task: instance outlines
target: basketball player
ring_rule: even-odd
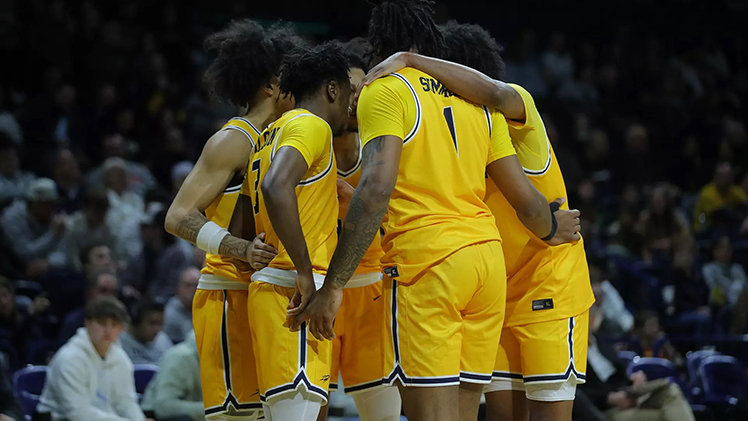
[[[399,393],[395,387],[385,387],[382,383],[383,371],[382,320],[384,316],[384,300],[380,300],[382,288],[380,259],[384,254],[380,236],[376,235],[353,276],[344,289],[341,309],[336,318],[332,357],[330,390],[337,390],[337,378],[342,377],[346,393],[352,395],[356,405],[358,414],[362,421],[395,421],[400,419],[401,403]],[[349,121],[347,131],[333,140],[334,150],[338,171],[338,177],[354,187],[358,185],[361,175],[361,146],[356,119],[354,115]],[[346,45],[352,85],[357,87],[368,69],[366,57],[369,53],[368,43],[363,39],[354,39]],[[339,224],[344,219],[347,209],[339,191],[340,207]],[[325,420],[327,415],[327,405],[320,412],[319,421]]]
[[[545,198],[535,189],[524,174],[511,145],[504,117],[452,95],[436,78],[414,69],[405,70],[374,82],[362,91],[357,111],[361,139],[363,144],[362,178],[350,203],[341,236],[324,283],[295,322],[311,317],[310,330],[317,338],[334,338],[332,322],[341,303],[343,287],[351,277],[384,219],[383,256],[387,345],[385,363],[389,370],[385,383],[398,384],[408,420],[476,420],[481,390],[491,379],[504,315],[506,279],[499,233],[489,209],[484,202],[486,170],[508,196],[520,219],[539,237],[556,242],[566,241],[555,234],[558,227]],[[399,0],[381,2],[372,13],[369,32],[375,56],[385,57],[397,51],[414,49],[434,56],[443,53],[444,42],[432,18],[432,2]]]
[[[349,69],[342,43],[330,42],[311,49],[296,49],[286,56],[281,73],[281,91],[295,97],[296,107],[268,126],[255,147],[247,173],[257,231],[266,233],[266,242],[278,250],[278,254],[268,266],[254,273],[249,289],[249,321],[257,363],[260,393],[264,400],[266,419],[280,421],[291,420],[316,421],[321,406],[327,402],[332,348],[331,342],[318,340],[309,335],[305,325],[295,333],[284,327],[288,308],[303,307],[314,292],[321,285],[337,241],[336,233],[338,212],[336,169],[332,139],[343,134],[349,119],[349,108],[353,90],[349,77]]]
[[[193,321],[200,358],[202,388],[207,419],[253,420],[262,414],[262,406],[259,398],[252,343],[248,333],[247,300],[251,269],[243,260],[251,262],[253,268],[261,268],[275,256],[276,250],[262,242],[263,233],[252,242],[230,235],[227,230],[242,184],[251,152],[260,134],[260,130],[292,106],[288,98],[280,94],[278,74],[283,54],[301,42],[287,26],[275,26],[267,30],[251,20],[232,21],[225,29],[208,37],[205,43],[207,50],[216,52],[217,56],[206,71],[205,79],[213,94],[225,101],[246,110],[241,117],[232,118],[208,140],[194,168],[185,180],[168,212],[165,225],[167,231],[188,241],[207,251],[206,262],[193,303]],[[246,230],[251,234],[246,238],[255,238],[253,225]]]
[[[532,420],[570,420],[576,384],[585,382],[587,348],[588,312],[594,300],[582,241],[551,247],[536,238],[516,219],[507,199],[493,182],[488,182],[486,202],[496,217],[497,226],[502,234],[508,279],[507,292],[507,311],[492,383],[485,388],[489,420],[515,421],[528,420],[528,409]],[[405,67],[415,67],[436,77],[449,89],[466,99],[494,107],[503,113],[509,124],[509,132],[520,162],[535,187],[547,197],[566,197],[565,183],[541,118],[530,93],[520,86],[501,82],[505,65],[500,55],[501,48],[487,31],[476,25],[452,23],[441,28],[450,47],[450,59],[485,73],[456,64],[409,53],[397,53],[382,63],[365,78],[365,83]]]

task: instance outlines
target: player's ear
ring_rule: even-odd
[[[339,93],[339,87],[336,81],[329,81],[327,87],[327,92],[328,98],[330,102],[334,102]]]
[[[275,94],[278,86],[271,81],[270,81],[265,84],[263,88],[263,92],[269,97],[277,96]]]

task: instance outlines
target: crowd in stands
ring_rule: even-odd
[[[156,2],[160,9],[138,0],[105,9],[96,2],[52,1],[13,2],[0,12],[12,35],[0,42],[3,56],[25,57],[24,75],[4,68],[0,82],[0,368],[0,421],[19,420],[20,408],[8,398],[10,373],[28,364],[50,364],[49,385],[44,392],[41,405],[54,416],[73,401],[66,382],[80,381],[86,372],[60,360],[79,357],[79,365],[108,364],[89,356],[113,354],[111,370],[132,370],[133,364],[158,364],[169,373],[153,381],[139,407],[131,384],[118,396],[103,394],[100,409],[130,420],[144,420],[143,409],[160,420],[181,416],[202,420],[195,340],[191,325],[191,304],[205,253],[163,231],[166,210],[210,135],[236,111],[209,98],[199,79],[210,58],[201,50],[201,38],[227,21],[226,15],[205,27],[178,23],[177,2]],[[631,409],[631,398],[617,394],[633,381],[614,359],[613,351],[633,350],[637,355],[663,357],[682,367],[687,351],[726,343],[714,335],[748,334],[748,134],[746,130],[748,87],[748,50],[740,37],[697,36],[695,42],[680,41],[677,34],[655,34],[614,25],[599,35],[574,36],[561,32],[526,29],[505,40],[506,80],[525,86],[535,97],[565,177],[571,206],[580,210],[595,297],[589,368],[599,383],[588,381],[589,403],[602,411]],[[681,407],[669,386],[660,388],[662,400],[649,411]],[[106,350],[100,348],[90,326],[109,328]],[[162,414],[150,412],[169,399],[180,400]],[[100,315],[95,308],[117,302],[115,313]],[[748,350],[739,346],[727,349],[745,360]]]

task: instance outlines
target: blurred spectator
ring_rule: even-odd
[[[540,63],[535,51],[536,34],[531,30],[525,28],[520,34],[517,48],[510,52],[506,62],[506,75],[505,80],[508,82],[519,84],[532,93],[534,97],[541,98],[547,95],[548,90],[541,69]]]
[[[106,191],[102,190],[88,190],[84,193],[82,209],[70,216],[68,223],[66,241],[67,260],[69,265],[79,271],[82,267],[80,259],[80,252],[87,246],[94,243],[107,245],[113,253],[115,261],[119,262],[121,254],[115,230],[107,224],[108,220],[107,216],[110,208],[110,204]]]
[[[7,376],[5,370],[0,369],[0,421],[26,421],[19,403],[15,396],[11,385],[9,376]]]
[[[12,283],[7,279],[0,275],[0,337],[9,342],[14,348],[17,357],[24,360],[28,350],[28,346],[31,341],[42,338],[42,334],[37,317],[47,311],[50,307],[50,303],[46,296],[42,295],[36,297],[28,308],[22,310],[17,307],[15,291]]]
[[[725,331],[732,318],[732,311],[748,285],[748,278],[742,265],[733,261],[733,253],[732,242],[728,236],[722,236],[715,243],[712,249],[711,260],[703,266],[702,271],[703,277],[709,288],[709,303],[715,311],[720,325],[721,331]],[[741,312],[734,314],[742,319],[746,316]]]
[[[635,323],[634,327],[635,331],[636,350],[640,356],[649,357],[654,357],[667,359],[673,362],[677,365],[681,364],[682,358],[666,336],[659,322],[659,316],[653,311],[649,310],[639,311],[635,317]]]
[[[20,170],[19,146],[8,139],[4,134],[0,133],[0,209],[11,203],[15,198],[22,197],[27,190],[31,183],[36,177],[34,174]]]
[[[108,296],[117,297],[119,286],[118,280],[115,274],[110,268],[104,267],[97,267],[88,272],[86,278],[85,293],[84,291],[86,305],[97,298],[104,296]],[[77,330],[85,324],[85,306],[72,311],[65,317],[61,326],[59,337],[60,341],[65,341],[74,335]]]
[[[141,163],[133,161],[128,159],[127,142],[121,134],[113,134],[103,138],[103,145],[104,159],[114,157],[118,157],[126,160],[127,168],[127,184],[131,190],[142,197],[149,190],[156,187],[156,180],[148,168]],[[86,179],[86,184],[91,187],[96,188],[103,188],[105,185],[105,178],[103,172],[103,167],[99,167],[92,170],[88,175]]]
[[[110,208],[107,218],[109,227],[118,227],[119,230],[116,234],[119,244],[128,258],[139,254],[142,248],[142,244],[139,231],[139,225],[144,215],[145,205],[142,197],[135,193],[129,188],[127,178],[127,163],[121,158],[113,157],[107,159],[102,166],[103,172]]]
[[[192,316],[192,308],[193,300],[199,281],[201,275],[200,270],[195,267],[188,267],[182,271],[176,291],[176,295],[167,301],[164,312],[164,331],[175,344],[183,341],[187,334],[193,331]]]
[[[625,149],[622,155],[615,160],[616,167],[614,167],[617,178],[617,184],[619,189],[628,183],[638,186],[646,186],[660,179],[660,166],[650,147],[648,130],[645,126],[639,123],[633,123],[626,128],[625,137]]]
[[[6,89],[0,84],[0,136],[5,135],[10,140],[19,146],[23,144],[23,134],[22,129],[14,115],[6,109],[7,104],[6,97]]]
[[[615,287],[607,280],[601,268],[594,264],[590,263],[589,268],[593,291],[595,295],[595,301],[601,310],[599,334],[608,338],[618,338],[630,332],[634,324],[634,317],[626,307],[623,299]]]
[[[682,266],[674,267],[671,276],[673,291],[673,299],[671,305],[665,312],[672,317],[674,326],[680,328],[691,328],[693,333],[700,335],[707,334],[711,324],[711,311],[708,304],[709,289],[706,285],[697,266],[694,262],[693,250],[690,249]]]
[[[199,361],[195,335],[192,330],[185,338],[184,342],[176,345],[164,353],[159,368],[158,372],[148,386],[143,397],[142,406],[145,412],[153,411],[158,421],[205,421],[205,416],[200,378]]]
[[[544,52],[541,58],[543,73],[550,87],[555,87],[573,78],[575,66],[573,57],[567,49],[566,40],[566,35],[560,32],[556,32],[551,35],[549,45],[548,51]]]
[[[734,183],[734,176],[732,166],[729,162],[722,162],[716,166],[713,181],[701,189],[694,213],[694,230],[698,232],[708,229],[712,229],[722,226],[739,224],[742,219],[740,215],[744,212],[748,197],[743,189],[738,185]]]
[[[82,174],[78,160],[74,154],[68,149],[59,149],[55,154],[52,161],[52,175],[55,182],[61,199],[60,204],[60,208],[68,213],[72,213],[80,209],[82,197]]]
[[[66,215],[62,213],[56,213],[54,208],[59,197],[53,180],[46,178],[38,178],[31,183],[25,193],[25,200],[16,200],[12,205],[5,209],[0,218],[4,233],[9,239],[15,253],[27,262],[37,259],[43,260],[55,266],[61,266],[65,264],[64,244],[63,240],[66,227]]]
[[[672,187],[668,185],[660,184],[653,190],[648,208],[641,212],[637,226],[637,231],[644,241],[643,256],[645,261],[665,264],[668,271],[673,262],[681,263],[685,258],[684,254],[693,246],[694,241],[690,233],[686,217],[679,211],[675,207],[674,193]]]
[[[174,344],[163,331],[164,321],[164,303],[146,299],[135,305],[132,315],[132,322],[128,330],[122,333],[120,340],[123,348],[134,364],[153,364],[158,365],[162,355]]]
[[[132,421],[143,421],[145,417],[138,404],[135,388],[133,365],[117,340],[130,319],[123,304],[113,297],[99,297],[88,303],[85,312],[85,327],[79,329],[74,337],[69,340],[55,355],[50,364],[45,384],[37,411],[43,414],[49,413],[53,421],[69,420]]]
[[[182,161],[177,163],[172,167],[171,172],[171,188],[172,198],[176,196],[176,194],[186,178],[193,169],[194,165],[191,161]]]
[[[612,346],[604,341],[599,340],[596,335],[599,324],[600,310],[594,305],[590,312],[590,328],[589,345],[587,358],[588,364],[586,383],[577,386],[577,390],[583,392],[585,398],[574,401],[574,418],[586,421],[660,420],[665,421],[691,421],[695,419],[690,407],[677,384],[671,383],[666,379],[647,381],[646,376],[640,371],[632,374],[631,379],[627,379],[625,365],[621,362]],[[603,417],[597,409],[604,411]]]
[[[124,275],[123,283],[134,288],[152,298],[165,301],[174,294],[181,273],[184,268],[193,265],[195,247],[191,244],[167,233],[164,229],[166,210],[158,207],[153,207],[147,216],[142,222],[140,228],[144,244],[141,254],[130,260]]]

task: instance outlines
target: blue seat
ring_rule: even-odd
[[[649,358],[635,357],[627,368],[627,376],[631,376],[634,372],[643,371],[646,375],[648,380],[652,380],[664,378],[673,378],[678,380],[678,372],[674,364],[670,360],[659,358]]]
[[[134,366],[134,373],[136,393],[140,401],[148,385],[152,379],[158,371],[158,366],[150,364],[138,364]]]
[[[701,401],[703,390],[703,383],[700,376],[700,368],[703,361],[707,356],[720,355],[720,353],[714,350],[700,350],[688,352],[686,356],[689,379],[688,385],[690,389],[690,396],[693,401]]]
[[[44,387],[47,374],[47,366],[32,366],[30,365],[15,372],[13,376],[13,385],[25,415],[30,418],[35,410],[40,398],[40,396]]]
[[[699,369],[700,377],[703,383],[703,398],[702,403],[709,405],[735,405],[739,399],[748,398],[748,376],[746,376],[745,366],[737,359],[731,356],[719,355],[709,356],[704,358]]]
[[[637,353],[634,351],[624,350],[620,350],[622,351],[618,351],[618,355],[619,361],[623,366],[628,367],[628,366],[634,359],[638,357]]]

